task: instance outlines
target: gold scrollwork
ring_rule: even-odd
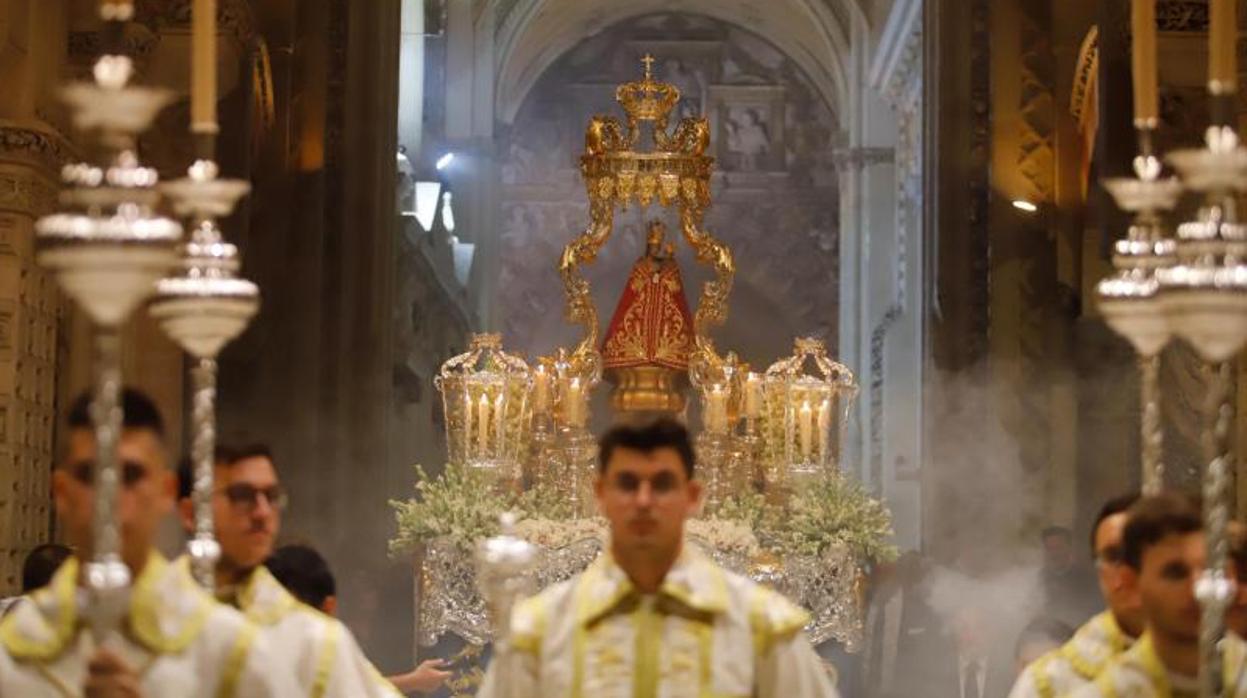
[[[695,251],[698,262],[710,266],[716,278],[704,284],[694,317],[696,347],[689,371],[697,382],[698,368],[722,369],[724,360],[717,354],[708,331],[727,320],[727,302],[736,270],[731,250],[702,227],[705,209],[710,205],[710,179],[714,158],[707,156],[710,136],[709,122],[703,117],[684,118],[670,135],[667,128],[669,114],[679,100],[679,89],[653,79],[651,69],[653,59],[647,56],[644,80],[622,84],[616,91],[616,98],[627,114],[625,125],[611,116],[594,116],[587,127],[581,170],[590,204],[590,222],[585,230],[565,247],[559,264],[566,295],[566,316],[570,322],[584,326],[585,335],[571,355],[576,362],[600,365],[598,314],[592,300],[590,286],[579,267],[592,262],[611,234],[615,206],[625,209],[633,200],[645,208],[656,201],[663,206],[678,206],[683,237]],[[655,150],[645,152],[635,151],[641,122],[650,123]]]

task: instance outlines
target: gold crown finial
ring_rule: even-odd
[[[664,123],[680,97],[680,90],[673,85],[653,79],[653,65],[656,59],[648,53],[640,59],[644,66],[644,75],[641,80],[626,83],[619,86],[616,91],[616,99],[628,114],[632,121],[660,121]]]

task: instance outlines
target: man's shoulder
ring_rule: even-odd
[[[725,569],[708,560],[723,577],[731,608],[744,614],[754,635],[755,644],[760,651],[765,651],[776,641],[786,639],[798,633],[808,624],[810,617],[808,612],[779,592],[746,576]]]

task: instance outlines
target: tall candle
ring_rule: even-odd
[[[1156,128],[1158,116],[1156,0],[1132,0],[1132,64],[1134,95],[1134,122],[1137,127],[1146,128]]]
[[[820,404],[818,412],[818,461],[822,464],[826,463],[829,451],[829,444],[831,421],[831,407],[830,400],[824,399]]]
[[[217,0],[194,0],[192,10],[192,51],[191,132],[213,134],[218,131],[216,110],[217,94],[217,64],[216,60],[217,12]]]
[[[472,431],[472,416],[473,406],[470,394],[465,385],[464,394],[463,417],[464,417],[463,438],[463,458],[465,462],[470,459]]]
[[[812,446],[813,426],[813,417],[811,405],[807,399],[802,404],[798,417],[800,445],[802,459],[805,460],[810,457]]]
[[[706,422],[708,430],[717,432],[726,431],[727,424],[726,405],[726,395],[721,385],[713,385],[708,396]]]
[[[494,406],[495,436],[495,446],[496,456],[500,459],[504,457],[505,443],[505,419],[504,388],[495,399]]]
[[[1235,91],[1237,86],[1236,46],[1237,40],[1237,0],[1210,0],[1209,80],[1209,90],[1215,94],[1227,94]]]
[[[583,426],[582,415],[583,400],[581,387],[579,378],[572,378],[568,387],[566,413],[566,418],[570,425],[575,426]]]
[[[544,365],[538,365],[534,373],[533,388],[533,408],[535,413],[543,413],[548,409],[549,397],[549,381],[550,377]]]
[[[490,404],[486,394],[483,391],[479,399],[477,407],[478,433],[478,457],[485,457],[487,452],[488,440],[488,431],[490,419]]]
[[[756,418],[760,412],[761,398],[761,380],[757,373],[750,372],[746,378],[745,401],[745,413],[748,418]]]

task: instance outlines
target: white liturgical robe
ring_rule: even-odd
[[[1094,682],[1068,694],[1069,698],[1196,698],[1198,691],[1195,678],[1175,675],[1167,671],[1157,655],[1150,637],[1146,632],[1130,649],[1111,662],[1097,677]],[[1228,698],[1247,698],[1247,654],[1242,640],[1232,635],[1227,635],[1224,642],[1223,666],[1225,681],[1222,695]]]
[[[1062,646],[1043,655],[1027,666],[1014,685],[1008,698],[1056,698],[1067,694],[1093,681],[1112,660],[1127,650],[1134,640],[1122,630],[1110,611],[1104,611],[1088,621]]]
[[[270,649],[256,627],[237,612],[212,600],[180,567],[153,553],[135,580],[123,629],[105,642],[140,675],[140,687],[144,696],[177,696],[181,698],[259,698],[298,695],[288,669],[274,662]],[[88,662],[95,652],[95,642],[80,616],[79,562],[71,557],[57,572],[48,586],[39,590],[0,624],[0,698],[75,698],[83,694]]]
[[[235,601],[247,618],[258,626],[273,649],[275,662],[292,668],[297,683],[302,690],[298,695],[313,698],[397,698],[401,695],[393,685],[381,676],[365,656],[350,631],[338,620],[300,602],[283,587],[264,566],[259,566],[253,571],[239,590]]]
[[[518,604],[513,612],[510,642],[499,650],[487,673],[479,698],[827,698],[837,696],[827,672],[801,631],[809,616],[783,597],[743,577],[725,571],[702,554],[686,547],[656,594],[641,594],[607,552],[579,575]]]

